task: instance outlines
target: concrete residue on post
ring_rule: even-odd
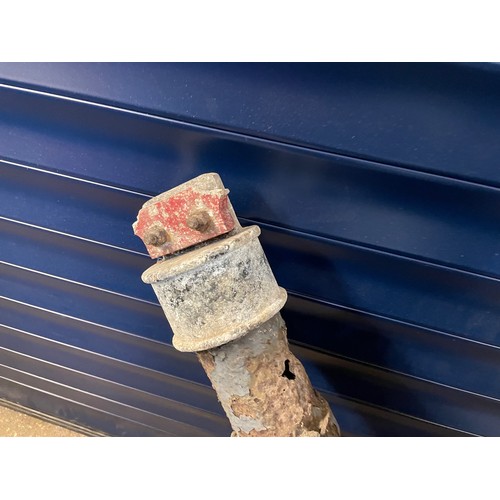
[[[289,349],[285,325],[279,313],[286,301],[286,291],[278,286],[258,238],[261,230],[256,226],[241,228],[219,176],[213,173],[202,175],[148,201],[138,215],[133,229],[145,243],[151,257],[163,258],[143,273],[142,280],[152,285],[174,333],[173,344],[179,351],[196,352],[232,425],[234,436],[340,436],[339,428],[328,404],[313,388],[302,365]]]

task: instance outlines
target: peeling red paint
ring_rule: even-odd
[[[218,190],[210,192],[201,192],[190,187],[187,188],[166,198],[159,196],[156,202],[154,198],[139,211],[137,222],[134,227],[134,231],[143,241],[151,258],[156,258],[176,252],[229,232],[234,228],[236,222],[231,212],[228,197],[226,190]],[[203,231],[193,229],[188,226],[188,218],[195,212],[206,212],[210,218],[210,223],[207,229]],[[166,242],[158,246],[147,244],[144,238],[156,228],[163,228],[167,233],[168,237]]]

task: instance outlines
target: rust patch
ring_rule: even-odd
[[[210,351],[201,351],[196,353],[199,360],[203,368],[209,377],[214,369],[215,365],[214,358]]]
[[[328,404],[313,388],[303,366],[289,349],[284,323],[279,314],[259,328],[240,339],[217,349],[217,355],[211,358],[215,367],[209,366],[211,370],[209,376],[234,429],[234,436],[340,436],[339,428]],[[240,385],[237,394],[230,390],[237,375],[246,383]],[[224,376],[225,370],[231,373],[229,381]],[[213,376],[217,369],[217,377]],[[238,370],[233,369],[237,364]]]

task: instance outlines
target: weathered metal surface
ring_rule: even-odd
[[[242,338],[219,347],[198,353],[198,357],[209,377],[234,431],[233,436],[241,437],[254,436],[282,436],[295,437],[308,436],[315,437],[340,435],[339,426],[328,404],[313,388],[301,363],[289,350],[284,321],[279,313]]]
[[[174,333],[173,344],[178,350],[195,352],[221,345],[244,335],[272,317],[282,308],[286,301],[286,291],[278,286],[258,238],[261,230],[256,226],[252,226],[217,241],[159,262],[145,271],[142,276],[143,281],[151,284],[165,313]]]
[[[146,202],[138,214],[137,220],[133,225],[134,233],[142,239],[151,258],[157,258],[174,253],[226,233],[239,226],[238,222],[228,198],[228,191],[224,187],[218,174],[210,173],[202,175],[175,188],[157,196]]]
[[[186,227],[205,235],[209,234],[213,217],[200,207],[191,187],[217,184],[217,193],[226,192],[225,207],[230,206],[227,194],[219,177],[214,174],[206,174],[156,197],[155,203],[148,202],[141,211],[134,227],[137,235],[141,231],[146,243],[162,248],[172,243],[171,235],[177,235],[177,242],[187,242],[189,247],[198,242],[197,247],[166,258],[147,269],[142,276],[143,282],[151,284],[174,333],[173,344],[180,351],[196,352],[216,391],[236,436],[340,436],[339,427],[328,404],[314,389],[302,365],[289,350],[285,325],[279,313],[287,298],[287,292],[278,286],[258,238],[261,232],[258,226],[243,227],[235,225],[234,230],[212,241],[183,236]],[[168,217],[168,213],[157,219],[153,208],[148,213],[148,207],[156,207],[164,201],[173,210],[182,205],[181,210]]]

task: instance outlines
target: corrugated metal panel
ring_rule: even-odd
[[[116,435],[228,435],[230,429],[206,377],[193,355],[181,354],[171,347],[171,332],[150,287],[141,283],[139,274],[152,263],[130,227],[145,199],[203,172],[218,171],[231,191],[231,199],[243,225],[257,223],[263,228],[262,241],[279,283],[287,289],[290,297],[284,311],[295,352],[303,362],[315,386],[327,397],[346,435],[500,435],[499,304],[500,249],[496,240],[500,199],[498,183],[500,100],[498,67],[475,65],[38,65],[0,64],[0,182],[1,276],[0,397]]]

